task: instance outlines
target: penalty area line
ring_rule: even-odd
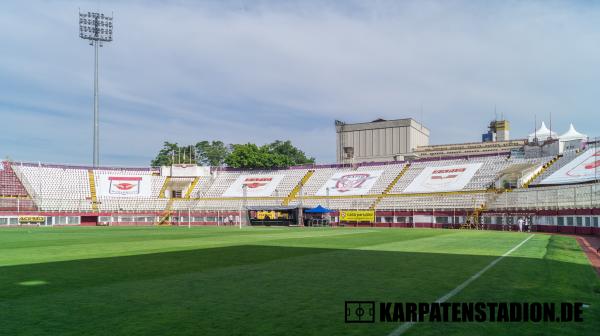
[[[434,302],[441,303],[445,302],[457,294],[478,278],[487,271],[494,266],[500,261],[515,251],[523,245],[535,235],[531,233],[531,235],[509,250],[499,257],[495,259],[482,269],[478,272],[473,275],[465,281],[455,288],[443,296],[439,298]],[[417,323],[415,322],[406,322],[387,335],[390,336],[398,336],[402,335],[414,325]]]

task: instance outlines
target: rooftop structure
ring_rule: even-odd
[[[548,129],[545,123],[545,122],[542,121],[540,128],[538,129],[533,133],[529,134],[528,138],[530,142],[539,141],[544,141],[548,139],[554,139],[558,138],[557,133]]]
[[[335,121],[336,133],[336,155],[338,163],[346,163],[378,161],[392,161],[403,160],[406,156],[410,156],[417,147],[429,145],[430,130],[412,118],[401,119],[391,120],[377,119],[371,122],[348,124],[341,121]]]

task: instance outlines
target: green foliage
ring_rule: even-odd
[[[309,164],[315,162],[314,158],[306,156],[304,152],[293,146],[289,140],[285,141],[278,140],[267,145],[259,146],[250,143],[246,144],[233,144],[228,146],[221,141],[201,141],[192,146],[180,146],[176,143],[164,142],[163,148],[159,152],[156,157],[151,163],[152,166],[166,166],[179,163],[190,163],[194,162],[200,165],[217,166],[227,165],[234,168],[260,169],[279,168],[283,168],[295,165]]]
[[[231,151],[230,155],[226,158],[225,162],[228,166],[237,168],[240,167],[262,167],[265,163],[263,160],[265,155],[257,145],[248,143],[249,144],[241,145],[237,144],[231,145]]]
[[[195,159],[197,155],[193,146],[180,146],[176,143],[172,143],[165,141],[162,148],[157,155],[154,160],[151,161],[151,166],[153,167],[168,166],[172,164],[187,163],[195,163]]]
[[[177,143],[172,143],[165,141],[162,148],[160,150],[155,159],[151,161],[151,166],[155,167],[171,165],[172,163],[172,155],[176,152],[178,147]]]
[[[310,164],[315,163],[315,159],[312,157],[307,157],[305,153],[301,150],[292,145],[291,141],[282,141],[278,140],[268,145],[267,146],[272,153],[281,155],[286,157],[292,162],[291,165],[297,165]]]
[[[221,141],[200,141],[195,146],[198,156],[198,163],[202,165],[215,166],[220,166],[224,164],[225,160],[229,154],[229,148]]]
[[[236,168],[262,169],[277,168],[284,168],[289,166],[314,162],[313,158],[307,159],[303,152],[293,146],[290,141],[281,142],[280,140],[273,143],[259,147],[254,144],[232,145],[232,151],[225,161],[228,166]]]

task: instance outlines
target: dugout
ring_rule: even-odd
[[[294,206],[248,206],[247,208],[249,221],[251,225],[270,226],[287,226],[296,225],[297,223],[298,208]]]

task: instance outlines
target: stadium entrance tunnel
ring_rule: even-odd
[[[292,245],[310,244],[305,240],[292,238],[270,241],[268,245],[245,245],[90,259],[73,260],[0,267],[0,308],[3,313],[3,322],[0,328],[3,334],[67,334],[104,335],[108,334],[249,335],[386,335],[399,326],[391,323],[344,324],[344,301],[361,300],[381,302],[432,302],[453,289],[494,260],[497,256],[440,253],[427,253],[305,247]],[[548,334],[591,334],[599,329],[600,293],[594,291],[600,284],[590,265],[551,256],[562,246],[553,242],[554,237],[549,237],[548,254],[525,253],[528,257],[506,257],[451,300],[459,302],[542,302],[581,301],[590,305],[584,315],[584,322],[577,325],[556,323],[552,324],[447,323],[416,325],[411,331],[414,335],[470,333],[500,335],[509,332],[513,335],[536,333],[542,329]],[[21,284],[24,279],[44,279],[44,286]]]
[[[99,225],[98,218],[100,217],[96,216],[81,216],[81,226],[94,226]]]

